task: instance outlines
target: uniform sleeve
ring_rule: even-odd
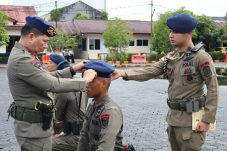
[[[122,124],[122,120],[123,122],[121,114],[117,109],[114,108],[106,110],[104,113],[103,112],[100,116],[102,123],[101,135],[100,139],[98,143],[98,147],[96,151],[113,151],[114,149],[115,144],[117,135],[119,132],[123,123]],[[107,116],[108,114],[108,121],[105,121],[107,120],[105,116]],[[102,116],[104,116],[105,120],[103,118],[102,120]]]
[[[62,70],[58,70],[54,72],[51,72],[50,74],[55,77],[62,78],[72,78],[72,75],[70,71],[70,67],[68,67]]]
[[[55,101],[56,101],[55,107],[56,109],[56,115],[55,115],[57,120],[59,121],[63,121],[64,119],[63,120],[65,112],[67,103],[68,103],[68,99],[69,99],[67,94],[69,93],[60,93],[61,94],[57,94]]]
[[[203,116],[202,121],[208,123],[214,123],[217,109],[218,97],[218,84],[215,67],[211,57],[205,52],[201,52],[203,53],[198,54],[198,60],[199,70],[207,88],[207,93],[205,105],[205,113]]]
[[[154,63],[156,64],[152,64],[152,66],[140,69],[133,69],[125,70],[126,74],[127,74],[127,78],[125,79],[129,80],[144,81],[145,81],[156,77],[162,74],[163,74],[163,70],[164,62],[163,60],[159,60],[161,61]]]
[[[80,78],[75,79],[57,78],[53,76],[48,72],[44,70],[37,67],[31,63],[31,60],[24,58],[20,60],[19,60],[16,66],[17,73],[17,77],[33,86],[45,91],[50,92],[56,92],[54,93],[63,92],[67,92],[84,90],[85,86],[85,82],[84,79]],[[63,72],[69,72],[66,70],[68,69],[61,71]],[[59,73],[61,72],[57,73],[55,74],[61,74]]]
[[[77,151],[88,151],[89,149],[89,145],[88,130],[88,122],[86,117],[83,123],[83,126],[80,133],[80,138],[79,143],[77,149]]]

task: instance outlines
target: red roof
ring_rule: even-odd
[[[10,21],[19,23],[23,23],[27,22],[25,20],[26,16],[36,16],[37,14],[34,7],[32,6],[22,6],[6,5],[0,5],[0,11],[2,11],[8,16],[9,20],[12,20]]]

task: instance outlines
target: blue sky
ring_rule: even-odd
[[[167,11],[174,10],[178,9],[183,6],[187,9],[192,11],[198,15],[204,14],[208,16],[225,16],[227,9],[227,0],[215,0],[217,1],[211,0],[153,0],[155,12],[153,18],[155,20],[157,20],[158,15]],[[150,6],[151,0],[106,0],[106,7],[109,14],[110,18],[117,17],[122,19],[135,20],[150,20],[151,16],[151,11]],[[39,15],[43,14],[48,13],[48,11],[54,8],[55,6],[54,0],[35,0],[37,1],[29,0],[0,0],[0,5],[8,4],[21,5],[34,5]],[[81,0],[95,8],[100,10],[104,9],[104,0]],[[78,0],[58,0],[58,7],[66,6],[77,1]]]

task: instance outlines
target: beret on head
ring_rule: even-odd
[[[197,24],[197,20],[190,15],[184,14],[177,14],[177,15],[169,17],[167,20],[167,26],[172,30],[175,32],[180,33],[186,33],[190,32],[194,29],[196,28]]]
[[[84,67],[86,69],[92,69],[96,71],[97,72],[97,76],[99,77],[110,78],[112,73],[114,72],[115,68],[111,65],[105,62],[100,60],[95,60],[97,61],[91,61],[85,64]]]
[[[61,55],[55,54],[50,54],[50,60],[56,64],[57,66],[57,70],[61,70],[65,68],[70,66],[70,63],[64,59]]]
[[[52,37],[56,35],[56,31],[54,27],[48,22],[41,18],[36,16],[27,16],[26,19],[26,25],[36,28],[36,29],[49,37]]]

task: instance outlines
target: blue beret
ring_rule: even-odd
[[[115,68],[111,65],[105,62],[100,60],[95,60],[97,61],[91,61],[85,64],[84,67],[86,69],[92,69],[96,71],[97,72],[97,76],[99,77],[110,78],[112,73],[114,72]]]
[[[57,70],[61,70],[65,68],[70,66],[70,63],[64,59],[61,55],[55,54],[50,54],[50,60],[56,64],[57,66]]]
[[[41,18],[36,16],[27,16],[26,19],[26,25],[36,28],[36,29],[49,37],[52,37],[56,35],[56,31],[54,27],[48,22]]]
[[[186,14],[177,14],[177,15],[169,17],[167,20],[167,26],[172,30],[175,32],[180,33],[186,33],[191,32],[195,27],[196,29],[197,24],[197,20],[191,16]]]

